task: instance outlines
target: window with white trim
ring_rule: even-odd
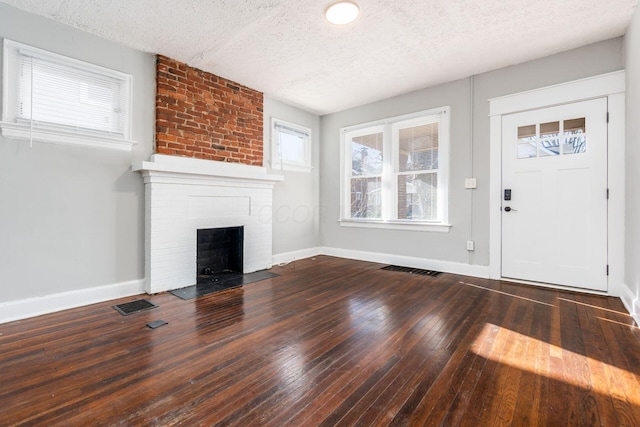
[[[271,166],[275,169],[307,172],[311,170],[311,129],[306,127],[284,121],[273,117],[271,127]]]
[[[2,120],[0,127],[3,136],[12,138],[130,150],[132,145],[130,130],[131,118],[131,76],[127,74],[77,60],[5,39],[3,46],[3,58],[4,62]]]
[[[341,225],[392,228],[420,228],[444,231],[448,230],[448,198],[449,106],[436,109],[342,129],[342,172]]]

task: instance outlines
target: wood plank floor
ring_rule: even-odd
[[[185,301],[166,293],[147,297],[160,307],[123,317],[110,306],[137,298],[128,298],[0,325],[0,425],[68,426],[119,425],[129,426],[212,425],[264,426],[406,425],[485,426],[514,425],[564,426],[569,425],[640,426],[640,333],[618,299],[552,290],[447,274],[435,278],[380,270],[382,265],[327,257],[316,257],[273,269],[280,276],[240,288]],[[144,324],[158,318],[169,323],[153,331]]]

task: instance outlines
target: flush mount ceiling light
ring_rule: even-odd
[[[344,25],[352,22],[359,16],[359,9],[358,5],[350,1],[340,1],[329,5],[325,11],[326,19],[331,23],[338,25]]]

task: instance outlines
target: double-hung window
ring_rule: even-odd
[[[4,62],[2,120],[0,127],[3,136],[12,138],[130,150],[133,143],[130,132],[131,118],[131,76],[123,73],[63,56],[30,46],[4,39],[3,58]]]
[[[417,229],[443,231],[449,230],[447,205],[449,142],[449,107],[436,109],[342,129],[342,172],[341,225],[348,226]]]

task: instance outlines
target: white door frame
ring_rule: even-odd
[[[624,291],[624,252],[625,164],[625,70],[610,73],[497,98],[489,99],[490,107],[490,275],[491,279],[502,279],[502,264],[501,257],[502,249],[501,228],[502,211],[502,115],[604,97],[607,97],[609,115],[608,138],[608,186],[610,194],[608,206],[608,262],[609,266],[608,295],[621,296]],[[562,286],[549,285],[550,287],[563,288]]]

